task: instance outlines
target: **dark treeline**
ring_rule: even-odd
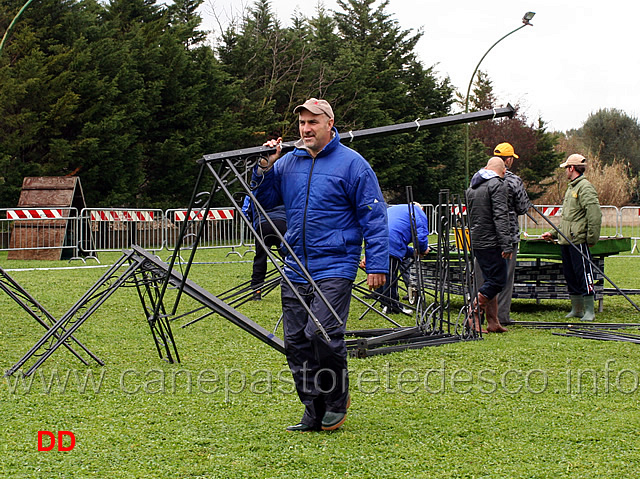
[[[298,137],[293,107],[311,96],[326,98],[334,104],[338,131],[354,130],[449,115],[455,101],[453,85],[416,59],[415,47],[422,33],[403,30],[387,11],[388,1],[362,0],[338,0],[340,12],[318,9],[313,18],[294,18],[291,27],[282,27],[268,0],[259,0],[223,32],[214,49],[206,41],[197,10],[204,0],[176,0],[169,6],[150,0],[39,0],[28,7],[13,28],[0,56],[0,207],[15,206],[24,176],[80,176],[88,206],[178,207],[188,203],[197,170],[196,161],[204,154],[259,145],[266,139],[282,135],[286,141]],[[415,200],[436,204],[439,189],[461,190],[464,183],[464,129],[459,126],[357,142],[353,144],[373,165],[389,201],[405,200],[405,185],[413,185]],[[4,0],[0,5],[0,36],[25,2],[21,0]],[[487,158],[486,146],[475,140],[471,154],[471,171],[475,171]],[[531,146],[535,154],[536,141],[546,142],[542,154],[554,154],[542,124]],[[477,98],[474,107],[485,107]]]

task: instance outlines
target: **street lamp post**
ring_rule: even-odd
[[[26,2],[18,12],[10,24],[5,31],[5,32],[1,41],[0,42],[0,54],[1,54],[6,40],[10,31],[15,23],[23,12],[28,6],[32,1],[33,0],[27,0]]]
[[[534,16],[536,12],[526,12],[522,20],[523,25],[513,30],[502,37],[498,40],[487,50],[478,63],[475,68],[470,79],[465,99],[465,113],[468,113],[469,109],[469,97],[474,78],[482,62],[487,55],[496,45],[509,36],[527,26],[532,26],[530,21]],[[465,123],[465,185],[469,186],[469,123]]]

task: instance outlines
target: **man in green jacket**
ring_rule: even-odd
[[[595,320],[594,303],[594,274],[592,266],[592,259],[589,248],[596,244],[600,235],[602,216],[596,190],[583,174],[586,168],[586,158],[578,154],[571,154],[560,167],[565,168],[569,184],[564,198],[562,210],[562,218],[559,228],[563,235],[572,242],[574,247],[563,237],[558,238],[558,231],[544,232],[541,239],[549,240],[558,239],[562,252],[563,270],[571,300],[572,308],[567,318],[575,317],[580,318],[584,321],[591,321]]]

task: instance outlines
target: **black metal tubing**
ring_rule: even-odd
[[[11,277],[0,267],[0,288],[12,299],[19,305],[47,331],[56,323],[55,317],[51,314],[34,298],[16,281]],[[100,365],[104,364],[101,360],[72,335],[70,339]],[[65,341],[64,346],[85,365],[90,364],[67,343]],[[59,333],[54,333],[53,338],[60,340]],[[46,318],[49,324],[37,314],[39,313]],[[65,332],[64,328],[61,328],[61,333]]]
[[[73,334],[104,301],[119,288],[122,284],[135,270],[138,264],[132,265],[112,284],[102,293],[98,293],[99,288],[113,278],[116,272],[123,264],[127,258],[126,254],[108,270],[99,281],[95,283],[71,309],[51,327],[43,337],[11,368],[6,372],[5,377],[10,376],[35,355],[39,356],[37,360],[24,375],[29,376],[41,365],[62,345],[70,338]],[[59,335],[59,340],[45,350],[42,354],[37,354],[54,335]],[[93,299],[97,300],[79,317],[74,319],[75,314],[86,306]],[[71,325],[65,329],[68,324]]]
[[[221,189],[232,203],[242,220],[254,236],[256,241],[260,242],[270,260],[281,275],[283,279],[289,286],[296,297],[309,316],[314,322],[320,333],[329,344],[330,339],[328,334],[320,322],[313,313],[292,282],[286,275],[273,254],[250,222],[241,212],[241,208],[225,184],[222,179],[214,169],[210,168]],[[342,324],[342,320],[317,286],[315,282],[291,247],[285,240],[265,210],[257,199],[253,194],[250,187],[244,180],[233,163],[229,160],[225,160],[228,169],[234,173],[237,179],[258,210],[260,214],[268,223],[298,267],[304,275],[302,279],[307,281],[314,289],[338,322]]]
[[[594,329],[586,330],[575,329],[567,331],[566,333],[552,333],[553,335],[571,337],[578,337],[583,339],[587,339],[609,341],[629,342],[637,344],[640,344],[640,335],[633,335],[618,333],[616,333]]]
[[[477,290],[474,272],[475,264],[473,250],[470,240],[471,236],[471,232],[469,224],[465,220],[465,216],[463,213],[462,197],[458,197],[456,203],[458,213],[456,216],[457,221],[454,227],[454,235],[461,238],[463,258],[463,269],[461,276],[463,282],[462,287],[463,291],[467,293],[464,296],[467,318],[472,314],[473,302],[477,296],[478,292]],[[471,328],[471,334],[474,335],[482,336],[482,327],[478,332]],[[466,231],[469,231],[469,238],[467,238]],[[465,195],[465,204],[468,204]],[[479,323],[481,324],[480,318]]]
[[[386,346],[369,349],[351,349],[349,352],[352,357],[364,358],[377,355],[390,354],[390,353],[404,351],[410,349],[419,349],[430,346],[434,346],[455,343],[463,340],[458,336],[451,336],[432,338],[425,336],[423,341],[402,344],[390,346]]]
[[[250,187],[244,180],[231,161],[227,159],[228,168],[233,171],[244,189],[254,203],[254,207],[258,208],[260,214],[269,224],[275,234],[303,274],[305,279],[313,288],[339,324],[343,324],[342,320],[322,292],[291,247],[285,240],[283,235],[279,231],[263,207],[254,195]],[[261,243],[275,267],[280,273],[284,280],[291,288],[294,293],[327,341],[329,342],[330,338],[319,321],[311,311],[302,298],[293,284],[280,267],[275,260],[275,256],[269,251],[261,237],[245,216],[242,220],[250,227],[252,232]]]
[[[350,337],[352,336],[359,337],[372,337],[390,333],[402,329],[412,329],[415,327],[405,327],[401,326],[397,328],[378,328],[374,329],[352,330],[347,330],[344,335]],[[347,340],[353,342],[357,342],[357,340]]]
[[[416,312],[415,317],[416,321],[416,325],[428,329],[435,329],[432,327],[430,328],[428,322],[424,320],[429,307],[425,308],[426,302],[424,290],[423,272],[420,266],[420,251],[418,250],[420,242],[417,233],[417,226],[414,207],[414,201],[413,190],[411,186],[406,186],[406,193],[410,225],[410,229],[414,255],[413,259],[417,264],[416,270],[417,276],[417,283]],[[397,274],[395,281],[399,280],[400,274]]]
[[[242,175],[237,169],[234,161],[245,163],[244,176],[253,168],[249,161],[253,157],[263,157],[277,150],[272,147],[261,146],[204,155],[198,162],[201,166],[187,214],[181,229],[180,238],[172,256],[168,271],[172,271],[186,232],[191,212],[196,202],[205,165],[209,168],[216,180],[209,194],[205,205],[204,214],[208,214],[211,199],[215,192],[222,190],[232,202],[237,213],[242,215],[241,219],[255,236],[257,241],[262,241],[251,223],[241,213],[241,209],[228,188],[231,183],[239,182],[246,193],[254,202],[261,214],[274,226],[263,208],[257,200]],[[418,131],[422,128],[442,127],[503,117],[513,117],[516,111],[510,104],[508,107],[430,119],[343,133],[341,135],[341,141],[350,143],[355,139],[371,138]],[[205,226],[201,225],[191,250],[191,254],[187,262],[181,285],[177,286],[179,291],[171,314],[175,314],[182,292],[185,287],[189,271]],[[323,295],[284,239],[278,234],[286,248],[303,272],[306,280],[315,287],[319,295],[342,325],[341,320]],[[160,290],[151,320],[162,317],[163,300],[169,280],[167,275]],[[306,305],[295,288],[292,288],[325,339],[329,341],[328,334]],[[263,245],[269,257],[285,280],[289,281],[275,261],[272,253]],[[280,145],[283,153],[293,149],[296,142],[285,142]],[[225,180],[232,175],[236,176],[225,185]],[[214,169],[214,163],[219,170]]]
[[[404,123],[355,131],[340,132],[341,142],[348,143],[360,139],[386,136],[403,133],[417,132],[422,128],[428,128],[441,127],[505,117],[513,118],[516,109],[508,103],[507,107],[468,113],[464,113],[443,117]],[[256,156],[264,156],[275,152],[275,148],[271,147],[260,146],[204,155],[200,162],[207,162],[225,159],[235,159]],[[294,149],[295,141],[281,143],[283,153]]]
[[[640,323],[609,323],[587,322],[556,322],[534,321],[515,321],[516,325],[541,329],[561,329],[577,327],[583,328],[604,329],[640,328]]]
[[[169,322],[169,316],[166,312],[164,303],[157,301],[159,293],[158,283],[159,285],[164,277],[161,269],[153,267],[149,262],[144,261],[138,269],[134,272],[133,277],[138,294],[158,353],[160,358],[163,359],[162,347],[163,347],[169,363],[174,363],[173,355],[175,354],[176,361],[180,362],[179,354],[174,340]],[[150,306],[148,306],[145,297],[149,300]]]
[[[206,290],[184,276],[176,270],[169,270],[166,264],[140,247],[134,245],[133,249],[137,255],[143,257],[151,264],[166,274],[170,284],[174,286],[182,285],[184,293],[234,324],[278,351],[284,354],[285,350],[283,341],[267,330],[233,308]]]
[[[191,213],[199,202],[198,197],[203,195],[199,191],[199,186],[202,180],[205,169],[205,165],[201,163],[193,193],[183,222],[178,240],[168,266],[168,271],[172,271],[178,257],[180,257],[180,252],[190,220]],[[186,280],[194,259],[198,244],[203,234],[206,222],[202,221],[199,228],[193,245],[190,249],[190,255],[185,267],[184,279]],[[163,301],[169,281],[165,281],[162,285],[158,297],[159,299],[153,314],[157,316],[160,314],[159,309],[163,303]],[[205,202],[204,211],[204,217],[206,218],[210,210],[211,205],[210,201],[215,189],[215,184],[209,193]],[[182,290],[182,285],[178,287],[178,293],[175,299],[172,309],[172,314],[176,313],[181,298]]]
[[[46,333],[4,376],[10,376],[35,355],[39,359],[23,374],[28,377],[39,367],[61,346],[66,344],[76,330],[115,292],[133,277],[133,281],[138,291],[153,337],[158,354],[163,358],[163,349],[169,362],[180,361],[178,353],[169,322],[171,314],[167,314],[159,298],[162,290],[159,286],[181,286],[183,293],[198,301],[205,307],[222,316],[256,337],[281,353],[285,352],[283,341],[193,282],[185,278],[177,271],[168,269],[168,265],[138,246],[133,245],[132,250],[125,253],[82,297],[64,316],[48,329]],[[125,271],[119,274],[115,274],[127,261],[129,264]],[[58,340],[50,346],[46,345],[52,338]],[[100,365],[105,364],[97,358]],[[76,317],[81,310],[81,315]]]
[[[370,292],[362,287],[354,284],[352,288],[352,298],[353,298],[362,304],[367,308],[360,318],[361,320],[369,311],[373,311],[381,316],[385,319],[393,324],[398,327],[403,327],[401,325],[385,314],[377,309],[372,305],[368,303],[361,298],[356,295],[354,291],[363,292],[366,294]],[[372,293],[380,297],[380,294],[372,292]]]

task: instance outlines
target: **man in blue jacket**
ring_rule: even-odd
[[[403,312],[409,315],[413,310],[406,310],[399,305],[398,282],[398,273],[402,261],[414,255],[414,248],[422,255],[428,253],[428,237],[429,233],[428,218],[419,204],[400,204],[388,208],[389,245],[390,265],[386,284],[377,291],[387,297],[382,299],[383,313],[396,313]],[[411,225],[411,215],[415,220],[416,237],[418,245],[414,244],[413,248],[408,245],[414,242]]]
[[[361,155],[340,143],[338,131],[334,127],[334,112],[327,101],[311,98],[293,110],[299,114],[298,126],[301,138],[293,151],[280,157],[280,139],[267,142],[265,146],[276,147],[276,153],[259,161],[252,178],[258,201],[267,209],[284,203],[288,228],[285,239],[337,314],[332,313],[307,281],[289,254],[285,259],[285,273],[329,336],[329,342],[319,333],[319,329],[286,281],[282,281],[281,292],[286,353],[299,397],[306,408],[299,424],[287,427],[287,431],[335,430],[343,424],[349,404],[347,354],[344,338],[350,303],[352,284],[355,279],[364,240],[367,263],[367,282],[370,290],[383,286],[388,268],[388,237],[386,207],[375,173]]]

